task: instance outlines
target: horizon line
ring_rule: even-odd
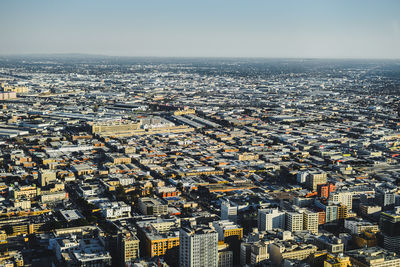
[[[117,58],[138,58],[173,59],[212,59],[282,59],[305,60],[363,60],[394,60],[392,61],[400,60],[400,58],[376,57],[370,57],[372,58],[364,57],[317,57],[319,56],[311,57],[287,57],[279,56],[275,57],[271,56],[182,56],[162,55],[154,56],[145,55],[141,56],[135,55],[120,55],[100,54],[92,53],[70,52],[62,53],[13,53],[7,54],[0,53],[0,57],[25,57],[34,56],[63,56],[67,57],[78,56],[104,57]]]

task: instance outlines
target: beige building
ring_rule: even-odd
[[[105,134],[120,133],[127,132],[140,129],[140,123],[138,122],[116,122],[118,123],[93,124],[92,127],[92,133],[95,134]]]
[[[68,193],[67,193],[63,191],[59,191],[61,192],[56,192],[52,193],[44,194],[40,196],[40,199],[42,203],[47,203],[51,202],[60,201],[66,199],[68,199]]]
[[[132,233],[123,233],[119,235],[119,251],[121,254],[121,266],[127,266],[128,263],[133,263],[138,257],[139,259],[139,244],[140,242],[137,236]]]
[[[40,189],[38,188],[34,185],[30,186],[24,186],[13,188],[14,195],[14,199],[24,198],[29,199],[35,198],[38,195],[40,195]]]
[[[379,247],[370,247],[368,248],[364,248],[356,250],[347,251],[345,254],[350,257],[350,260],[353,266],[366,267],[400,267],[400,258],[394,253]]]
[[[341,204],[347,207],[347,210],[351,210],[352,208],[352,204],[353,196],[352,192],[331,192],[329,196],[329,200],[333,201],[336,204]]]
[[[310,255],[316,252],[318,248],[314,245],[308,244],[301,244],[290,240],[283,242],[278,241],[270,244],[269,247],[270,258],[274,264],[282,264],[284,259],[295,260],[304,260]]]
[[[302,213],[294,212],[286,212],[286,230],[293,232],[300,231],[304,230],[303,229],[303,222],[304,222]]]
[[[313,171],[315,172],[310,171],[312,172],[308,172],[306,179],[306,186],[311,190],[316,191],[319,184],[323,184],[327,183],[327,173],[325,172],[321,172]]]
[[[316,212],[314,212],[307,210],[303,212],[303,229],[311,231],[313,234],[317,234],[318,232],[319,218],[319,214]]]
[[[39,172],[39,182],[42,188],[43,187],[47,185],[51,182],[56,180],[56,172],[51,170],[42,170],[40,171]]]
[[[256,265],[268,259],[269,259],[268,246],[269,244],[263,241],[259,241],[251,245],[251,248],[250,261],[252,265]]]
[[[14,203],[13,202],[15,208],[20,208],[26,210],[26,209],[30,209],[31,207],[31,201],[29,200],[15,200]]]
[[[131,163],[131,158],[123,154],[108,154],[107,157],[113,165],[114,164],[127,164]]]
[[[239,154],[237,155],[237,159],[240,161],[246,161],[257,160],[259,159],[259,155],[258,154],[248,153],[242,153],[244,154]]]
[[[168,205],[166,204],[161,203],[161,201],[157,199],[146,197],[139,199],[139,208],[142,213],[146,215],[158,215],[167,214],[168,212]]]

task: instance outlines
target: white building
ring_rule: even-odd
[[[239,207],[230,205],[229,202],[225,202],[225,200],[221,205],[221,220],[228,220],[232,222],[237,223],[237,212],[238,208]]]
[[[334,192],[329,195],[329,199],[335,203],[339,203],[346,206],[348,210],[351,210],[352,208],[353,195],[352,192]]]
[[[232,222],[227,220],[219,220],[221,221],[216,221],[212,222],[212,225],[217,232],[218,234],[218,240],[220,241],[224,241],[225,239],[225,231],[233,233],[236,233],[240,238],[241,239],[242,237],[243,229],[239,226]]]
[[[110,219],[125,218],[129,218],[130,216],[131,210],[131,206],[128,205],[121,201],[117,202],[102,202],[97,204],[101,210],[102,213],[105,218]]]
[[[286,212],[286,219],[285,217],[286,223],[285,222],[286,228],[286,230],[293,232],[300,231],[304,230],[303,229],[303,215],[302,213],[294,212]]]
[[[348,219],[344,221],[344,228],[348,229],[353,234],[359,234],[365,231],[379,232],[379,228],[377,224],[374,224],[370,222],[361,220]]]
[[[306,171],[302,172],[298,172],[297,175],[297,183],[302,184],[304,184],[306,181],[307,175],[308,177],[308,172]]]
[[[184,267],[218,267],[218,235],[216,231],[209,228],[198,228],[194,230],[186,228],[181,228],[180,233],[179,258],[180,262],[179,266]]]
[[[303,229],[311,231],[313,234],[317,234],[318,233],[319,217],[318,213],[307,210],[303,212]]]
[[[260,209],[258,212],[258,229],[261,231],[266,231],[271,230],[277,228],[284,229],[285,227],[285,212],[282,212],[277,209]]]

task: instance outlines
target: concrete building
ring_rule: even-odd
[[[304,230],[303,229],[303,215],[302,213],[294,212],[286,212],[285,221],[285,226],[286,230],[293,232],[300,231]]]
[[[276,228],[285,229],[285,212],[280,211],[277,209],[261,209],[259,210],[258,211],[258,229],[261,231],[266,231],[271,230]]]
[[[251,246],[250,263],[253,265],[261,264],[265,261],[269,259],[268,247],[269,243],[262,241],[258,241],[260,242],[253,243]]]
[[[101,211],[103,216],[108,219],[128,218],[131,217],[131,206],[128,205],[121,201],[117,202],[102,202],[97,204]]]
[[[228,244],[225,243],[220,241],[219,243],[218,241],[218,267],[233,267],[233,251],[229,250],[229,248]]]
[[[180,233],[179,259],[181,267],[200,267],[204,266],[213,267],[218,267],[218,236],[217,232],[209,228],[199,228],[201,227],[195,229],[181,228]]]
[[[391,192],[390,190],[384,189],[380,189],[378,188],[376,193],[375,196],[375,201],[379,206],[384,208],[389,206],[393,207],[395,204],[395,193]]]
[[[230,205],[229,202],[224,201],[221,205],[221,219],[224,220],[228,220],[234,223],[237,223],[237,214],[238,208],[239,207]]]
[[[327,174],[326,172],[318,171],[310,171],[307,176],[306,179],[306,185],[310,190],[315,191],[317,190],[317,186],[321,184],[326,184],[327,182]]]
[[[363,232],[369,231],[370,232],[378,232],[379,230],[379,228],[377,224],[374,224],[368,221],[358,220],[350,219],[346,219],[344,222],[344,227],[349,230],[353,234],[360,234]]]
[[[379,227],[383,236],[384,248],[390,251],[394,251],[395,252],[400,253],[400,207],[396,207],[393,211],[389,212],[382,212],[380,218]]]
[[[340,239],[336,237],[337,236],[324,234],[314,237],[314,243],[318,248],[322,250],[326,250],[331,253],[342,253],[344,250],[344,244],[341,239]]]
[[[303,230],[308,230],[314,234],[318,234],[319,216],[318,214],[319,213],[308,210],[307,210],[303,212]]]
[[[138,259],[140,254],[139,251],[139,244],[140,242],[138,238],[135,234],[131,233],[122,233],[118,235],[118,250],[121,256],[121,266],[125,266],[129,263],[133,263],[136,259]]]
[[[337,255],[337,256],[334,254],[327,254],[327,258],[324,262],[324,267],[344,267],[351,266],[351,264],[350,257],[345,256],[342,254]]]
[[[56,172],[52,170],[42,170],[40,171],[39,172],[39,182],[41,187],[43,187],[47,185],[52,181],[55,181],[56,179]]]
[[[301,244],[296,242],[292,240],[288,240],[286,241],[280,241],[274,242],[269,245],[269,251],[271,260],[274,264],[281,265],[285,259],[292,260],[304,260],[310,255],[317,251],[317,247],[315,245],[307,244]]]
[[[142,250],[144,256],[151,257],[155,257],[165,255],[169,251],[175,249],[179,246],[180,241],[179,237],[180,219],[164,219],[158,218],[156,219],[146,220],[137,222],[138,230],[138,236],[141,242],[141,246]]]
[[[394,253],[382,248],[376,247],[371,247],[369,248],[364,248],[355,250],[347,251],[345,254],[350,257],[350,260],[353,266],[368,267],[400,267],[400,258]]]
[[[337,204],[341,204],[346,206],[348,211],[352,209],[353,194],[350,192],[334,192],[330,194],[329,199],[330,200],[334,203]]]
[[[212,224],[215,230],[217,231],[218,235],[218,240],[221,241],[225,241],[226,238],[233,237],[237,237],[238,240],[242,240],[243,236],[243,228],[227,220],[222,220],[220,221],[214,221]]]
[[[167,214],[168,212],[168,205],[164,204],[159,200],[153,198],[145,197],[139,199],[139,208],[142,213],[146,215],[160,215]]]

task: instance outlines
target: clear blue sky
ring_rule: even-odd
[[[0,0],[0,54],[55,53],[82,53],[129,56],[263,57],[372,58],[400,58],[400,0],[159,0]]]

